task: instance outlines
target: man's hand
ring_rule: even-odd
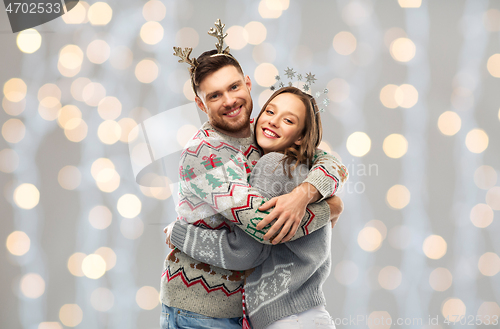
[[[170,239],[173,228],[174,224],[175,226],[175,221],[173,222],[164,228],[164,232],[166,235],[166,243],[169,247],[169,248],[173,249],[176,247],[171,243]]]
[[[294,236],[305,213],[307,205],[318,200],[321,196],[314,186],[308,183],[304,183],[295,188],[291,193],[273,198],[261,206],[258,210],[263,211],[276,207],[255,227],[259,230],[263,228],[277,218],[277,220],[264,236],[265,241],[273,237],[272,243],[275,244],[288,241]]]
[[[340,215],[343,211],[344,207],[343,201],[338,196],[334,196],[325,200],[328,204],[330,208],[330,216],[331,224],[332,228],[333,228],[338,220]]]

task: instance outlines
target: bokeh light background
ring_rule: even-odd
[[[442,318],[448,315],[485,316],[500,315],[500,220],[500,109],[500,2],[484,0],[364,0],[304,1],[293,0],[231,1],[163,0],[90,2],[81,1],[70,13],[36,28],[12,35],[4,9],[0,14],[0,80],[2,101],[0,151],[1,219],[1,328],[156,328],[160,314],[158,294],[164,256],[169,252],[161,229],[175,218],[174,201],[167,186],[177,178],[151,174],[150,180],[161,182],[153,187],[138,186],[132,173],[128,144],[137,137],[129,131],[149,117],[193,101],[186,64],[178,64],[172,46],[193,47],[194,57],[213,47],[215,39],[205,33],[220,17],[230,36],[225,40],[253,82],[254,116],[269,95],[275,76],[289,66],[299,72],[316,74],[316,90],[328,89],[331,102],[322,116],[324,130],[322,147],[338,155],[350,170],[350,181],[341,194],[346,208],[333,233],[332,272],[324,288],[331,317],[343,319],[360,315],[372,318],[423,318],[423,325],[403,325],[407,328],[446,328]],[[164,141],[182,146],[198,127],[173,123],[164,128],[176,132],[177,139]],[[441,316],[438,326],[426,326],[428,317]],[[390,328],[373,324],[341,327]]]

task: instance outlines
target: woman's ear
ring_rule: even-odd
[[[295,142],[294,144],[299,145],[301,145],[303,137],[299,137]]]

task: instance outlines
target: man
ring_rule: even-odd
[[[311,203],[328,198],[333,194],[341,182],[336,175],[339,166],[332,157],[326,154],[320,154],[303,184],[290,193],[268,201],[247,183],[247,177],[260,156],[252,135],[253,125],[250,120],[253,104],[250,94],[251,82],[249,76],[244,76],[240,65],[228,52],[222,51],[222,41],[215,50],[204,53],[195,60],[189,59],[190,50],[182,53],[182,61],[192,64],[191,75],[196,104],[207,114],[209,120],[186,146],[180,160],[180,199],[177,211],[180,219],[195,225],[213,229],[241,229],[261,243],[268,243],[272,237],[272,243],[285,242],[308,234],[324,225],[332,218],[337,219],[342,209],[341,200],[332,197],[329,202]],[[240,328],[243,272],[231,271],[201,263],[178,250],[173,250],[165,261],[165,271],[162,276],[161,295],[163,328]],[[266,225],[277,218],[274,226]],[[274,206],[270,213],[265,212]],[[214,238],[207,234],[206,239]]]

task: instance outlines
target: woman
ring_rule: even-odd
[[[224,230],[209,230],[176,222],[173,228],[170,240],[174,245],[189,255],[195,244],[197,249],[204,248],[206,257],[200,259],[199,254],[195,257],[200,261],[223,268],[235,270],[247,270],[245,287],[246,307],[252,325],[254,329],[301,328],[336,328],[325,308],[325,299],[321,288],[329,274],[331,265],[330,254],[331,228],[326,226],[312,233],[294,241],[273,246],[259,243],[242,230],[236,229],[231,232]],[[256,121],[254,135],[263,155],[254,168],[250,177],[250,184],[261,192],[263,196],[269,198],[288,193],[305,179],[315,155],[320,151],[316,149],[321,140],[321,120],[314,98],[294,87],[284,87],[275,92],[265,104]],[[347,178],[347,172],[339,173],[343,183]]]

